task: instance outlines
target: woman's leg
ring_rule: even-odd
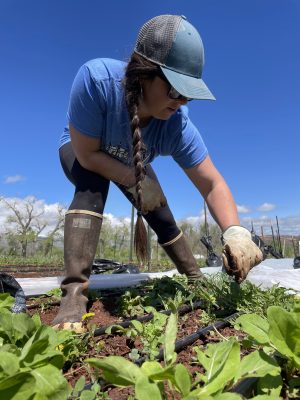
[[[168,204],[164,207],[160,207],[144,215],[143,216],[147,222],[157,235],[159,243],[163,248],[174,263],[178,270],[182,274],[186,274],[191,280],[199,278],[202,274],[200,271],[196,261],[188,244],[182,232],[178,227]],[[159,183],[156,175],[153,169],[150,165],[147,165],[146,170],[147,175]],[[126,191],[123,187],[118,185],[119,188],[134,206],[134,200],[132,195]]]
[[[73,152],[71,143],[67,143],[60,150],[60,158],[63,169],[67,177],[75,185],[75,193],[71,204],[65,216],[64,237],[64,249],[65,277],[61,284],[62,294],[62,298],[59,313],[53,321],[52,325],[75,330],[78,332],[82,330],[82,315],[86,313],[88,283],[91,271],[92,263],[95,255],[102,223],[102,216],[109,188],[109,181],[99,175],[85,169],[80,165]]]

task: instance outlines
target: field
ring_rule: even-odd
[[[87,312],[83,317],[86,333],[82,334],[54,330],[49,326],[58,309],[60,290],[54,290],[46,296],[27,299],[27,314],[11,314],[9,310],[14,299],[5,294],[0,295],[0,390],[0,399],[28,400],[103,399],[187,399],[211,399],[224,400],[248,398],[259,399],[300,399],[300,304],[285,289],[277,287],[264,291],[247,282],[239,286],[224,275],[220,274],[190,286],[184,277],[155,280],[127,290],[91,292]]]

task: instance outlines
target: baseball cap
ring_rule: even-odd
[[[146,22],[140,30],[134,50],[138,54],[151,61],[159,65],[163,73],[171,85],[182,95],[187,98],[200,99],[215,100],[215,98],[201,78],[204,62],[204,50],[202,41],[198,32],[192,24],[190,24],[184,16],[172,15],[159,15]]]

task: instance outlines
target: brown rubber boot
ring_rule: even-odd
[[[88,298],[87,296],[89,280],[93,260],[95,255],[102,223],[102,215],[82,210],[72,210],[67,212],[65,217],[64,238],[64,247],[65,277],[61,283],[62,297],[60,307],[58,314],[52,322],[53,328],[66,329],[70,329],[79,333],[84,331],[82,323],[82,315],[86,314],[86,309]]]
[[[205,278],[204,277],[198,266],[196,261],[188,244],[185,238],[181,232],[176,238],[169,242],[161,245],[174,263],[179,273],[184,274],[188,277],[188,280],[191,284],[197,280]]]

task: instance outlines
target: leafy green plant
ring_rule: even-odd
[[[48,296],[50,296],[57,299],[60,299],[62,295],[62,292],[60,288],[54,288],[50,290],[45,294]]]
[[[96,382],[89,388],[87,390],[86,385],[86,381],[84,376],[81,376],[76,383],[69,397],[69,400],[100,400],[105,399],[109,400],[109,396],[105,393],[99,394],[100,389],[100,385]]]
[[[67,340],[68,333],[56,332],[50,327],[42,326],[38,317],[32,318],[25,314],[12,314],[3,304],[0,308],[0,398],[7,399],[13,398],[14,400],[49,399],[65,400],[69,392],[69,385],[62,375],[61,370],[64,363],[64,357],[62,352],[57,349]],[[7,303],[7,298],[1,295],[1,300]]]
[[[143,354],[147,354],[150,359],[154,359],[158,355],[160,346],[164,341],[164,332],[166,323],[168,317],[165,315],[156,311],[153,307],[145,307],[145,312],[153,314],[153,319],[146,323],[142,323],[136,320],[131,320],[130,327],[126,328],[118,325],[113,325],[106,329],[106,334],[111,334],[112,328],[116,329],[117,327],[117,332],[125,334],[129,338],[134,339],[140,337],[141,341],[143,345]],[[132,359],[136,359],[138,355],[137,350],[131,354]]]
[[[228,276],[222,273],[219,273],[211,276],[207,276],[205,280],[200,280],[195,283],[194,288],[194,294],[196,299],[203,299],[204,310],[210,315],[215,318],[217,314],[220,310],[226,310],[229,315],[237,311],[245,313],[254,312],[262,316],[266,316],[268,307],[274,305],[281,306],[287,310],[291,310],[295,302],[294,296],[290,291],[285,288],[280,287],[276,285],[268,289],[262,289],[247,281],[239,285]]]
[[[243,315],[236,320],[236,327],[245,330],[250,336],[250,342],[258,345],[257,350],[254,346],[251,352],[241,359],[241,350],[239,340],[235,337],[231,337],[218,343],[210,344],[205,348],[196,347],[197,362],[205,369],[204,373],[198,373],[194,383],[186,367],[181,364],[176,364],[175,344],[177,332],[177,318],[174,312],[169,317],[166,328],[164,344],[164,366],[154,360],[145,362],[140,368],[124,358],[115,356],[98,359],[91,359],[85,360],[90,364],[101,369],[105,380],[119,387],[134,386],[136,399],[150,399],[154,400],[166,398],[165,387],[164,383],[168,382],[169,390],[181,393],[181,398],[187,400],[206,399],[229,400],[242,398],[237,394],[231,392],[239,382],[249,378],[256,378],[257,383],[256,387],[257,395],[251,398],[258,400],[269,399],[279,399],[283,387],[282,370],[282,363],[279,359],[278,355],[293,366],[299,372],[300,330],[300,308],[298,304],[291,313],[279,307],[269,307],[267,311],[267,319],[258,315]],[[290,393],[298,393],[299,380],[295,377],[289,381]]]
[[[300,308],[299,304],[296,304],[294,310],[291,312],[285,311],[282,307],[274,306],[269,307],[267,313],[267,318],[262,318],[255,314],[242,315],[235,321],[235,329],[242,329],[249,335],[253,345],[265,346],[265,352],[269,354],[273,354],[277,359],[280,358],[281,367],[285,369],[286,375],[290,378],[295,371],[300,369]]]
[[[142,296],[138,289],[132,288],[133,289],[126,290],[124,294],[119,298],[118,305],[118,313],[123,316],[128,317],[133,317],[142,314],[144,311],[143,303],[144,301]]]

